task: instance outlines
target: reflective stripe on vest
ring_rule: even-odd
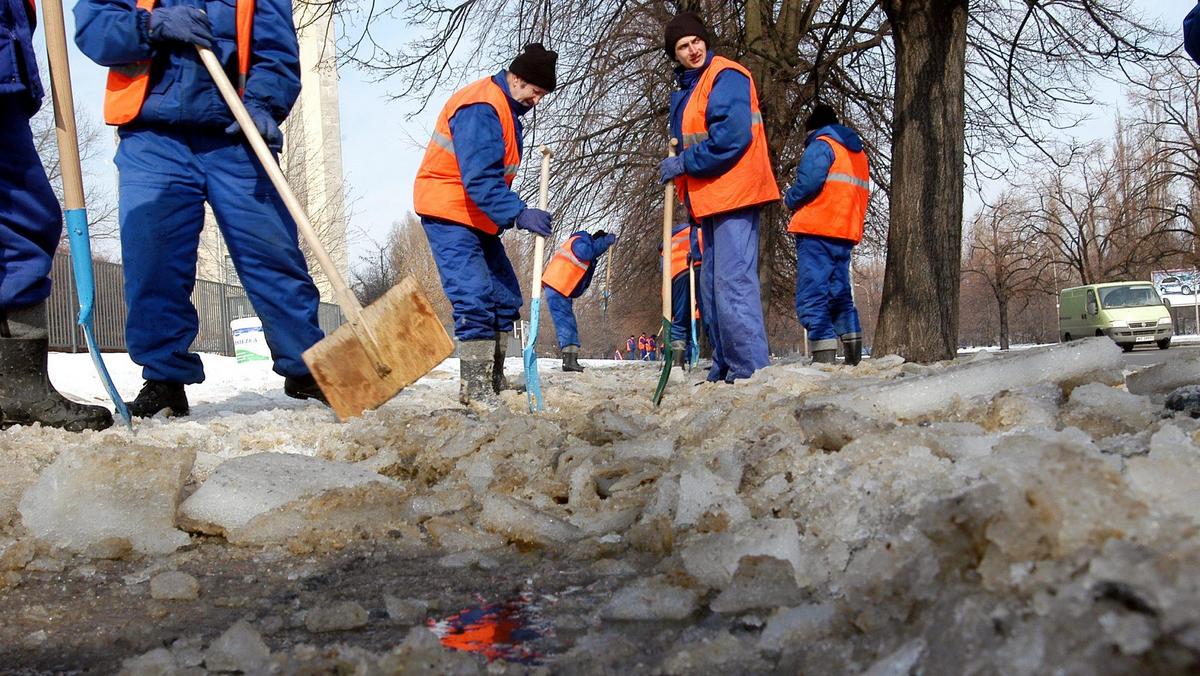
[[[445,105],[439,115],[431,138],[416,177],[413,194],[414,210],[418,215],[469,226],[489,234],[496,234],[500,229],[468,196],[457,161],[455,148],[449,121],[457,111],[465,106],[482,103],[492,106],[499,120],[504,144],[504,178],[506,185],[511,186],[520,163],[520,148],[517,142],[515,125],[507,94],[489,77],[477,81],[456,92]]]
[[[542,284],[557,291],[564,296],[569,297],[574,293],[590,267],[590,263],[579,260],[574,254],[572,250],[573,243],[581,237],[577,235],[568,239],[555,253],[542,273]]]
[[[152,60],[144,60],[128,64],[114,66],[109,69],[104,104],[104,116],[106,124],[119,125],[133,121],[139,115],[148,90]],[[256,0],[237,0],[235,21],[238,64],[238,90],[241,95],[244,91],[250,66],[252,31]],[[157,0],[137,0],[136,9],[152,12]]]
[[[869,168],[865,152],[851,152],[835,139],[827,135],[821,135],[817,140],[826,141],[833,151],[835,157],[825,182],[817,196],[794,213],[789,223],[788,231],[792,233],[817,235],[851,241],[857,244],[862,238],[869,195]]]
[[[721,175],[712,177],[694,177],[683,175],[676,179],[677,193],[681,201],[690,205],[692,214],[697,219],[746,207],[762,205],[779,199],[780,195],[771,164],[755,83],[749,71],[738,63],[720,56],[714,56],[696,84],[683,112],[681,133],[684,149],[709,139],[706,116],[709,98],[717,76],[728,68],[743,74],[750,82],[751,144],[732,167]]]

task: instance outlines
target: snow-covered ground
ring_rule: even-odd
[[[1200,668],[1200,425],[1188,416],[1163,417],[1162,399],[1174,386],[1200,380],[1200,362],[1181,360],[1137,374],[1122,370],[1119,348],[1105,338],[1003,353],[982,352],[932,366],[881,356],[851,368],[785,360],[734,386],[702,383],[702,372],[674,373],[661,409],[649,402],[662,364],[584,360],[585,374],[563,374],[556,359],[540,360],[547,411],[530,416],[523,395],[508,393],[495,411],[457,404],[457,364],[450,359],[379,410],[342,424],[322,405],[288,399],[267,365],[204,355],[207,382],[187,388],[193,414],[78,435],[42,428],[11,428],[0,435],[0,663],[24,673],[82,670],[158,673],[343,671],[353,673],[595,672],[712,673],[1184,673]],[[81,400],[105,403],[87,355],[52,355],[51,376],[60,389]],[[105,356],[120,390],[132,398],[141,382],[136,367],[116,353]],[[508,375],[520,379],[520,359],[509,359]]]

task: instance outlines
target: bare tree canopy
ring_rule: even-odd
[[[1071,160],[1048,149],[1047,138],[1077,121],[1064,114],[1065,106],[1091,101],[1091,78],[1103,69],[1141,78],[1143,67],[1162,58],[1162,33],[1142,19],[1128,0],[1064,0],[1048,4],[1002,0],[968,5],[964,0],[807,0],[662,3],[620,1],[533,3],[522,0],[404,0],[390,3],[343,2],[333,6],[343,15],[342,59],[398,84],[397,95],[426,105],[442,100],[455,88],[505,65],[526,41],[538,40],[559,52],[559,88],[531,117],[526,143],[553,143],[557,157],[553,189],[558,232],[599,225],[623,234],[612,304],[621,312],[654,312],[641,293],[657,270],[655,218],[660,208],[655,167],[667,149],[667,100],[674,86],[671,65],[662,48],[662,26],[677,10],[698,10],[712,29],[715,51],[743,62],[755,75],[777,180],[789,184],[804,145],[803,121],[813,101],[829,102],[864,138],[875,184],[863,254],[889,253],[877,347],[922,361],[952,356],[957,342],[957,308],[964,180],[1002,177],[1016,152],[1034,152],[1061,164]],[[786,232],[786,215],[781,204],[765,209],[761,236],[760,275],[772,344],[794,343],[799,332],[792,303],[796,257]],[[377,37],[392,19],[407,23],[414,37],[400,44],[388,44]],[[527,166],[517,189],[533,185],[533,170]]]

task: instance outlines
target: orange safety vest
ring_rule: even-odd
[[[582,236],[576,235],[571,237],[562,245],[555,252],[542,274],[542,284],[554,289],[564,296],[570,297],[586,274],[591,264],[580,260],[574,255],[571,246]]]
[[[129,64],[111,67],[108,74],[104,104],[105,123],[112,125],[123,125],[138,118],[148,90],[152,60],[147,59]],[[239,80],[237,84],[240,95],[244,92],[250,66],[252,30],[256,0],[237,0],[236,11],[236,34]],[[157,0],[137,0],[136,8],[152,12]]]
[[[415,212],[419,215],[469,226],[489,234],[496,234],[500,229],[468,196],[457,161],[449,121],[458,110],[469,105],[483,103],[493,107],[500,122],[504,145],[504,176],[506,185],[512,186],[520,160],[520,148],[517,142],[516,130],[507,94],[489,77],[477,81],[456,92],[442,109],[416,177],[413,196]]]
[[[816,138],[826,141],[833,150],[834,160],[821,190],[814,199],[801,207],[793,214],[788,227],[789,233],[816,235],[848,240],[858,244],[862,238],[869,193],[869,167],[865,152],[851,152],[839,142],[826,134]]]
[[[732,69],[746,76],[750,81],[751,144],[734,166],[721,175],[712,177],[695,177],[684,174],[675,179],[678,198],[691,206],[692,215],[697,219],[742,208],[765,204],[778,200],[780,195],[771,164],[754,80],[749,71],[738,63],[720,56],[714,56],[709,66],[702,74],[689,99],[682,116],[682,143],[684,150],[709,138],[706,115],[710,93],[717,77],[725,69]]]
[[[671,236],[670,249],[670,272],[672,279],[687,271],[687,262],[690,245],[690,227],[683,229]],[[663,256],[660,251],[660,258]]]

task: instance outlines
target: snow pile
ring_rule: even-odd
[[[1159,403],[1125,388],[1116,345],[1101,339],[925,366],[886,356],[852,368],[780,363],[737,385],[699,383],[700,373],[676,375],[661,409],[650,404],[658,369],[635,363],[572,376],[548,369],[542,376],[548,411],[532,417],[516,395],[495,411],[456,406],[456,383],[442,368],[379,410],[341,425],[317,406],[217,414],[222,403],[202,404],[195,420],[143,423],[137,439],[212,456],[191,476],[200,486],[179,512],[186,526],[242,544],[286,543],[282,556],[315,555],[360,536],[434,552],[439,569],[477,576],[485,590],[518,552],[536,549],[575,572],[603,601],[572,604],[571,631],[547,660],[600,672],[640,667],[667,673],[706,671],[806,673],[1096,673],[1179,672],[1200,667],[1200,423],[1186,416],[1163,417]],[[372,627],[378,613],[347,603],[313,613],[305,642],[266,654],[244,626],[208,653],[228,668],[407,670],[476,674],[479,659],[446,650],[421,626],[388,650],[355,647],[352,629]],[[406,589],[378,615],[419,622],[430,606],[421,589]],[[161,648],[134,659],[185,667],[181,650]],[[89,440],[128,453],[125,432]],[[29,564],[16,530],[11,569]]]
[[[194,458],[193,451],[124,444],[115,446],[81,446],[65,450],[25,494],[20,503],[22,523],[37,537],[67,550],[81,552],[114,549],[119,554],[122,547],[146,554],[168,553],[188,543],[189,535],[175,528],[175,513],[184,483],[190,473]]]

